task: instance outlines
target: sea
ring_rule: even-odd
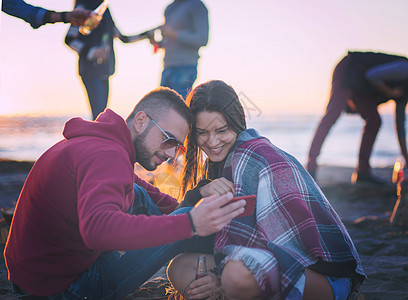
[[[37,116],[0,116],[0,159],[5,159],[23,161],[35,161],[51,146],[63,138],[62,133],[64,123],[73,116]],[[304,165],[306,164],[308,151],[321,115],[280,115],[254,115],[247,119],[248,127],[255,128],[275,145],[294,156]],[[343,114],[332,128],[324,144],[318,160],[318,165],[327,165],[349,167],[353,167],[357,164],[357,160],[361,137],[364,126],[363,120],[357,115]],[[394,115],[382,115],[382,126],[376,140],[370,162],[373,167],[390,167],[401,157],[394,125]]]

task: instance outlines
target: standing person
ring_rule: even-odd
[[[91,11],[79,8],[74,9],[73,11],[63,12],[57,12],[38,7],[28,4],[22,0],[2,0],[2,11],[10,15],[21,19],[25,21],[30,24],[32,28],[36,29],[45,24],[50,23],[55,23],[59,22],[66,23],[70,23],[76,26],[84,25],[83,24],[89,15]]]
[[[202,200],[201,204],[191,209],[184,208],[170,215],[149,216],[133,214],[145,203],[159,210],[154,214],[170,214],[178,205],[176,199],[162,193],[156,188],[134,175],[135,161],[148,170],[153,170],[169,158],[173,158],[184,150],[183,143],[191,122],[191,113],[180,96],[169,88],[160,88],[149,93],[140,100],[126,121],[109,109],[99,115],[96,122],[75,118],[68,121],[63,131],[64,139],[47,150],[37,161],[29,174],[19,197],[4,254],[10,280],[18,296],[48,296],[52,299],[121,299],[146,281],[170,259],[202,239],[189,239],[193,236],[208,236],[220,230],[233,218],[243,212],[244,202],[225,206],[232,197],[232,193],[219,197],[209,197]]]
[[[220,286],[229,299],[346,299],[349,293],[358,288],[365,277],[360,260],[349,234],[340,219],[310,175],[294,157],[273,145],[270,141],[260,135],[253,129],[246,129],[244,110],[234,89],[221,81],[210,81],[196,87],[188,96],[187,101],[196,119],[188,135],[186,159],[183,182],[184,191],[197,183],[197,174],[203,174],[199,178],[214,179],[222,177],[234,185],[235,196],[256,195],[256,210],[251,216],[236,218],[215,236],[215,258],[207,260],[209,270],[214,266],[215,273],[194,281],[197,254],[181,254],[174,259],[168,270],[169,278],[177,290],[183,291],[194,299],[208,298],[215,287]],[[228,184],[218,190],[220,195],[228,190]],[[203,152],[209,158],[203,163]],[[206,184],[201,181],[199,185]]]
[[[154,39],[154,35],[150,35],[150,42],[160,48],[164,48],[164,65],[160,85],[174,89],[185,98],[192,87],[197,77],[197,65],[199,57],[199,49],[207,45],[209,33],[208,11],[202,1],[198,0],[174,0],[166,9],[164,14],[165,18],[165,24],[160,28],[163,39],[159,42]]]
[[[381,184],[385,182],[372,174],[369,162],[375,140],[381,124],[381,118],[378,112],[378,105],[392,99],[396,102],[396,129],[401,152],[407,164],[408,158],[405,133],[405,109],[408,99],[408,59],[405,57],[381,53],[363,52],[350,52],[336,66],[333,73],[331,95],[325,113],[319,124],[310,147],[307,169],[312,176],[316,178],[317,164],[317,159],[324,141],[333,125],[339,117],[341,113],[348,105],[361,115],[366,122],[361,142],[358,160],[358,165],[352,177],[352,182],[365,182],[377,184]]]
[[[79,31],[79,27],[75,26],[71,26],[65,38],[65,43],[72,49],[78,53],[79,57],[78,68],[79,74],[85,87],[88,96],[93,118],[93,120],[107,107],[109,92],[109,77],[115,73],[115,55],[113,45],[113,41],[114,37],[119,37],[123,40],[123,36],[115,25],[109,10],[107,8],[97,28],[92,31],[89,35],[82,35]],[[103,0],[76,0],[75,8],[83,8],[92,10],[99,6]]]

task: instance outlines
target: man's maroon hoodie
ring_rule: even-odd
[[[102,251],[129,250],[153,247],[191,237],[191,228],[187,214],[173,216],[154,216],[134,215],[128,214],[134,202],[133,182],[147,189],[152,198],[165,213],[172,211],[177,205],[177,200],[159,192],[156,188],[136,177],[134,173],[134,164],[137,160],[130,133],[124,120],[112,111],[108,109],[93,122],[77,118],[71,119],[66,123],[63,134],[65,138],[46,151],[35,163],[23,187],[17,205],[4,254],[11,281],[30,293],[41,296],[57,294],[68,288],[73,281],[95,261]]]

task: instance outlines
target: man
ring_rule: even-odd
[[[384,184],[383,180],[372,175],[369,160],[377,134],[381,125],[381,119],[377,109],[380,104],[392,99],[396,102],[396,126],[398,139],[401,151],[406,163],[408,163],[408,157],[405,133],[405,109],[408,99],[408,61],[406,57],[382,53],[364,52],[349,52],[337,65],[333,73],[331,96],[324,116],[320,122],[311,145],[307,167],[312,176],[316,177],[317,165],[317,159],[324,141],[329,131],[344,109],[348,109],[359,113],[366,122],[360,148],[358,165],[352,177],[352,183],[361,182],[379,184]]]
[[[176,0],[166,8],[164,15],[165,17],[165,24],[160,27],[163,39],[159,42],[154,39],[154,35],[150,34],[150,42],[154,45],[165,50],[164,59],[164,67],[161,80],[161,86],[169,87],[177,91],[185,99],[197,77],[197,64],[199,57],[199,49],[207,44],[209,32],[208,11],[204,4],[199,0]]]
[[[32,28],[36,29],[45,24],[50,23],[62,22],[65,23],[70,23],[76,26],[84,25],[83,24],[89,15],[91,11],[90,10],[78,9],[68,12],[57,12],[38,7],[28,4],[22,0],[2,0],[2,11],[10,15],[21,19],[29,23],[32,27]]]
[[[53,296],[58,299],[121,299],[148,279],[171,258],[190,247],[198,239],[189,239],[193,236],[208,236],[220,230],[233,218],[243,212],[244,202],[227,204],[232,197],[231,193],[225,196],[204,198],[199,205],[191,209],[183,208],[174,215],[148,216],[131,214],[143,203],[154,204],[165,214],[172,212],[178,205],[177,201],[134,175],[134,162],[138,163],[148,170],[153,170],[163,162],[176,156],[178,152],[184,149],[182,142],[185,138],[192,120],[190,112],[179,95],[168,88],[160,88],[149,93],[140,100],[126,121],[109,109],[105,110],[94,122],[75,117],[66,123],[63,134],[65,138],[45,152],[33,166],[19,197],[5,250],[5,257],[10,279],[18,295]]]

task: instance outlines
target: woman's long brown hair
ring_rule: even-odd
[[[219,80],[211,80],[196,87],[187,97],[186,102],[195,117],[199,113],[204,111],[213,112],[218,112],[224,115],[230,129],[238,134],[246,129],[245,113],[238,96],[232,87],[228,85],[224,82]],[[186,140],[187,146],[187,150],[185,158],[185,164],[183,172],[181,191],[181,197],[184,197],[186,191],[196,186],[199,181],[204,178],[214,179],[221,176],[223,167],[225,162],[216,163],[207,159],[204,164],[204,152],[198,148],[195,121],[190,130]]]

